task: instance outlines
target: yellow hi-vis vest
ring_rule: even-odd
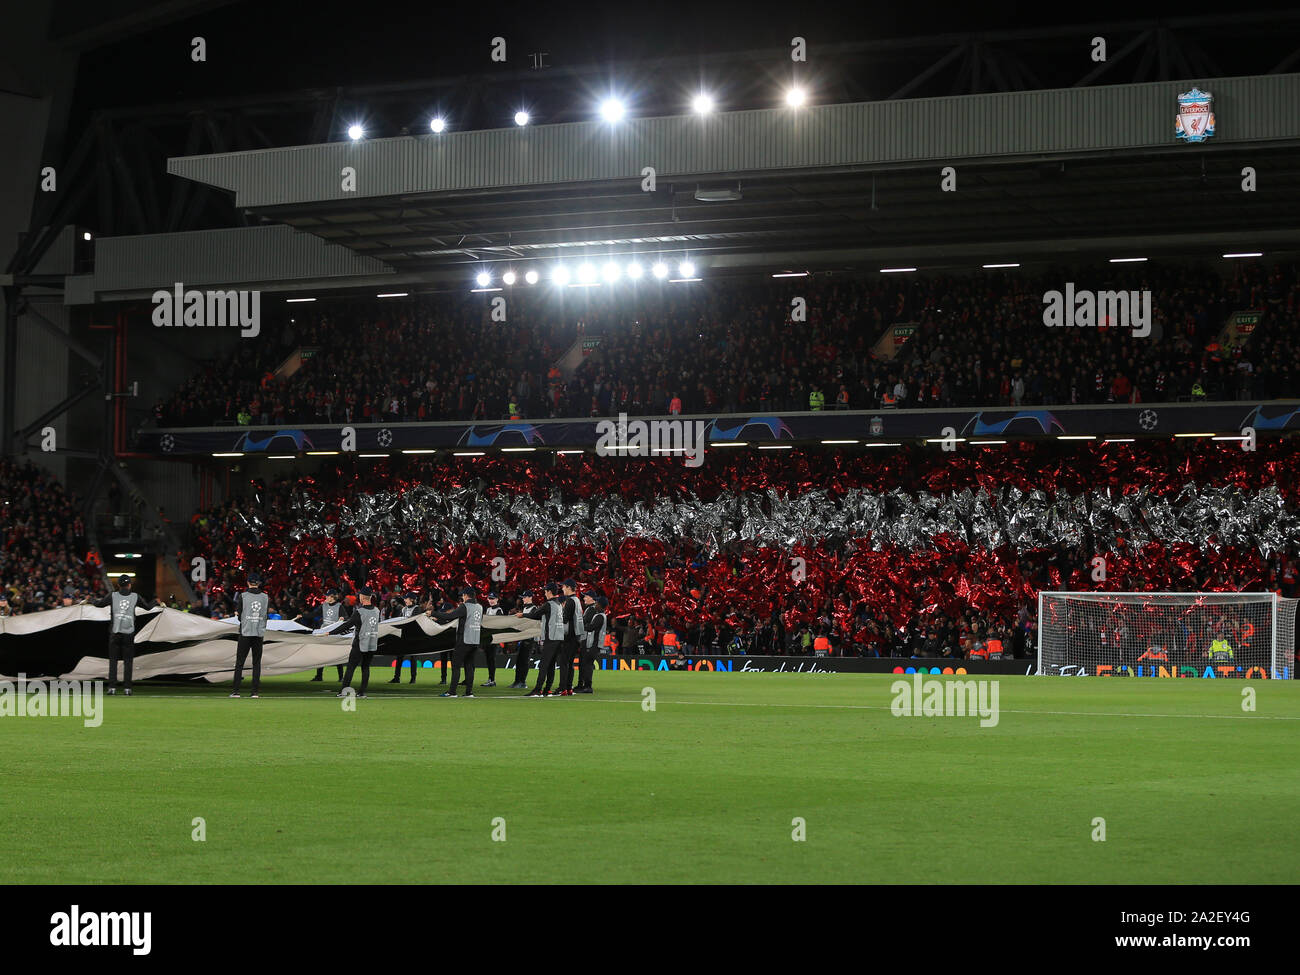
[[[1234,657],[1233,651],[1227,641],[1221,639],[1217,639],[1211,642],[1210,651],[1210,657],[1212,661],[1232,661]]]

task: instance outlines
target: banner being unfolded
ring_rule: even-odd
[[[0,677],[61,677],[69,679],[91,679],[108,677],[107,651],[110,609],[79,605],[0,619]],[[238,628],[233,620],[214,620],[162,607],[151,611],[137,610],[133,680],[153,678],[204,679],[213,682],[232,679],[237,650]],[[264,677],[289,674],[347,662],[354,635],[333,636],[329,629],[313,631],[292,622],[271,620],[264,638],[262,669]],[[423,615],[380,621],[379,654],[422,656],[445,654],[454,646],[456,623],[443,624]],[[511,616],[484,616],[482,626],[491,632],[494,645],[539,638],[539,622]]]

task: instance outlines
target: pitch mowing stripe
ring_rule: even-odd
[[[1174,714],[1164,713],[1048,711],[999,708],[999,713],[1053,716],[1177,718],[1196,719],[1267,720],[1300,721],[1300,716]],[[747,702],[671,701],[657,700],[657,704],[741,707],[813,709],[875,710],[890,711],[891,706],[875,705],[810,704]],[[134,695],[149,700],[185,700],[214,701],[222,698],[199,695],[151,695]],[[427,702],[436,698],[409,695],[395,696],[362,698],[366,703],[382,701]],[[483,695],[474,697],[476,701],[508,701],[541,700],[524,696]],[[624,700],[592,698],[591,704],[642,704],[639,699]],[[281,700],[318,700],[325,695],[323,691],[321,696],[277,694],[273,698]]]

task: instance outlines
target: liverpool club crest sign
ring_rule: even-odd
[[[1201,143],[1215,134],[1215,116],[1213,110],[1213,95],[1195,88],[1178,96],[1179,111],[1176,120],[1176,136],[1190,143]]]

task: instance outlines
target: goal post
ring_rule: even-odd
[[[1271,592],[1233,593],[1087,592],[1041,591],[1038,597],[1038,674],[1043,675],[1186,677],[1291,678],[1295,667],[1295,623],[1297,599],[1284,599]]]

